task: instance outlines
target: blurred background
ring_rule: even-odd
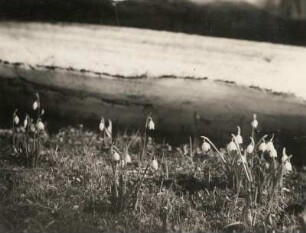
[[[69,22],[86,23],[108,25],[117,25],[129,27],[145,28],[212,36],[243,39],[304,46],[306,45],[306,0],[118,0],[114,2],[106,0],[0,0],[0,20],[4,21],[9,20],[55,22]]]

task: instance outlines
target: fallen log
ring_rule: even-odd
[[[244,135],[250,135],[250,123],[253,113],[257,113],[260,124],[259,130],[293,136],[303,136],[306,132],[306,92],[302,82],[306,69],[301,59],[306,57],[305,48],[223,39],[216,39],[179,34],[135,29],[119,29],[107,27],[74,25],[70,26],[55,25],[0,23],[0,32],[8,32],[0,37],[0,58],[0,78],[1,98],[0,107],[15,106],[24,106],[26,110],[30,109],[34,92],[38,91],[41,95],[44,106],[49,113],[62,119],[81,119],[94,120],[96,125],[101,116],[112,119],[117,125],[142,130],[147,114],[152,113],[159,132],[172,138],[186,138],[194,134],[204,134],[218,140],[225,141],[230,139],[230,133],[236,131],[236,125],[240,126]],[[157,35],[170,37],[174,41],[172,45],[168,45],[169,40],[161,39]],[[110,38],[104,38],[100,31],[106,30]],[[200,53],[193,47],[201,44]],[[153,51],[147,49],[145,58],[143,50],[151,47]],[[193,60],[188,57],[191,53],[195,53]],[[285,79],[287,74],[293,74],[289,78]],[[115,58],[121,61],[110,59],[111,55]],[[164,60],[160,60],[158,55],[162,55]],[[102,46],[101,55],[97,52]],[[69,54],[77,56],[69,58]],[[138,52],[140,57],[134,57]],[[219,64],[219,70],[214,70]],[[263,83],[264,78],[270,78]],[[135,32],[144,34],[139,36]],[[106,58],[102,57],[105,51]],[[108,47],[102,47],[109,43]],[[242,49],[236,45],[242,45]],[[231,43],[230,48],[227,43]],[[80,49],[79,53],[75,50]]]

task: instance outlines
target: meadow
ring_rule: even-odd
[[[151,115],[144,117],[143,127],[134,133],[120,132],[113,132],[113,121],[102,117],[97,120],[97,128],[93,131],[88,130],[83,125],[63,127],[58,133],[49,135],[44,118],[45,111],[42,107],[40,96],[36,94],[32,112],[21,117],[17,109],[12,116],[12,129],[0,131],[0,232],[182,232],[305,232],[306,215],[303,204],[306,181],[305,172],[297,170],[291,163],[294,158],[287,149],[274,143],[274,135],[259,136],[257,128],[261,121],[255,115],[250,117],[251,135],[244,135],[239,126],[234,131],[224,148],[219,148],[206,136],[190,137],[186,144],[175,147],[165,141],[160,144],[154,133],[158,126]]]

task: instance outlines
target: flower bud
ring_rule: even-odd
[[[209,151],[211,148],[210,144],[205,141],[204,141],[202,145],[202,149],[205,153]]]
[[[246,150],[248,154],[249,154],[253,153],[254,149],[254,147],[252,143],[250,143],[247,148]]]
[[[16,114],[14,118],[14,122],[17,126],[18,125],[20,120],[18,116]]]
[[[151,117],[150,117],[148,121],[147,128],[150,130],[155,130],[155,125]]]
[[[243,139],[241,135],[241,130],[239,126],[237,126],[238,130],[238,132],[236,136],[236,140],[238,144],[242,144],[243,143]]]
[[[44,131],[45,128],[43,123],[40,121],[37,123],[37,129],[40,131]]]
[[[172,146],[169,144],[165,145],[167,146],[167,151],[170,152],[173,150]]]
[[[35,126],[36,125],[32,124],[30,126],[31,133],[32,131],[34,133],[36,131]]]
[[[124,160],[126,164],[128,164],[132,163],[130,155],[127,153],[126,154]]]
[[[251,125],[255,130],[258,126],[257,116],[255,113],[253,116],[253,122],[252,120]]]
[[[114,150],[112,158],[115,162],[119,162],[120,160],[120,155],[115,151]]]
[[[236,145],[232,140],[227,146],[227,150],[230,151],[237,151],[237,149]]]
[[[158,169],[158,163],[156,159],[154,158],[151,162],[151,166],[156,172]]]
[[[38,101],[36,101],[34,102],[32,108],[33,106],[33,110],[37,110],[38,106]]]
[[[259,151],[264,152],[266,151],[266,144],[267,143],[263,142],[259,145]]]
[[[248,146],[247,145],[246,152],[249,154],[253,153],[255,144],[254,139],[251,137],[250,136],[251,142]]]

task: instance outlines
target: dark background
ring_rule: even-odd
[[[246,2],[232,1],[213,1],[200,4],[186,0],[129,0],[117,3],[115,8],[111,1],[107,0],[0,0],[0,20],[9,20],[55,22],[72,22],[111,25],[117,25],[131,27],[145,28],[212,36],[243,39],[306,46],[306,20],[302,17],[297,19],[291,16],[291,9],[288,8],[282,9],[283,14],[272,14],[268,3],[266,8],[260,8]],[[117,10],[118,20],[116,18],[116,12]]]

